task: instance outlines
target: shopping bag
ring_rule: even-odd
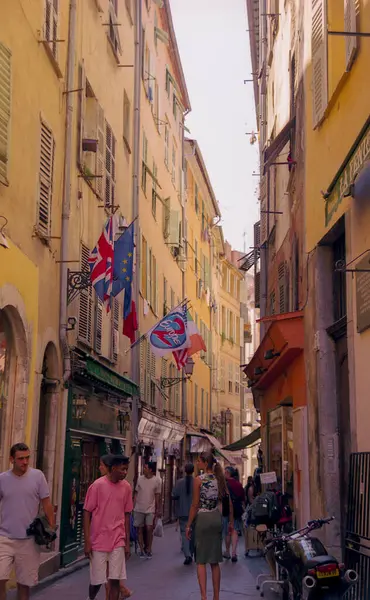
[[[154,536],[159,537],[163,537],[164,533],[163,528],[163,524],[162,519],[158,518],[153,534]]]

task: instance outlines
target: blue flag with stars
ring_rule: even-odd
[[[123,290],[125,290],[124,307],[123,315],[125,319],[130,312],[131,304],[132,281],[133,275],[134,236],[134,224],[132,223],[114,244],[114,259],[113,280],[112,295],[116,296]]]

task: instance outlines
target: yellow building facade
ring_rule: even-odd
[[[185,145],[186,219],[187,240],[186,295],[190,305],[190,312],[208,350],[192,357],[195,362],[193,375],[187,387],[187,418],[190,425],[210,429],[212,421],[212,416],[217,410],[217,400],[214,396],[215,391],[212,386],[214,365],[212,358],[214,354],[212,330],[215,317],[214,291],[212,285],[212,273],[213,227],[215,220],[220,217],[220,211],[216,200],[199,146],[196,141],[187,139]]]
[[[351,484],[353,474],[358,471],[355,452],[369,452],[368,430],[369,408],[366,400],[368,384],[366,358],[370,340],[368,302],[369,270],[369,206],[370,190],[368,169],[370,125],[367,98],[367,75],[370,52],[366,39],[361,37],[361,33],[370,31],[370,5],[365,1],[344,3],[320,1],[306,14],[305,21],[312,34],[305,58],[306,116],[305,190],[306,206],[306,250],[308,258],[308,296],[305,310],[308,382],[318,381],[318,386],[308,385],[309,425],[309,443],[316,449],[310,463],[311,515],[329,510],[339,518],[337,530],[328,534],[332,547],[344,548],[340,536],[346,530],[348,511],[354,507],[351,494],[364,494],[357,484]],[[366,471],[361,484],[366,491],[369,487],[369,475]]]

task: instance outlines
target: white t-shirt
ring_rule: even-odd
[[[155,513],[155,495],[161,494],[161,480],[159,477],[155,476],[148,478],[143,475],[138,478],[138,481],[136,487],[136,494],[137,494],[135,506],[135,511],[146,514]]]

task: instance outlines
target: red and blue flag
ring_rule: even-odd
[[[105,225],[102,233],[95,247],[90,254],[88,261],[90,269],[90,279],[98,297],[105,305],[108,314],[111,306],[111,300],[113,281],[114,244],[113,217],[111,216]]]

